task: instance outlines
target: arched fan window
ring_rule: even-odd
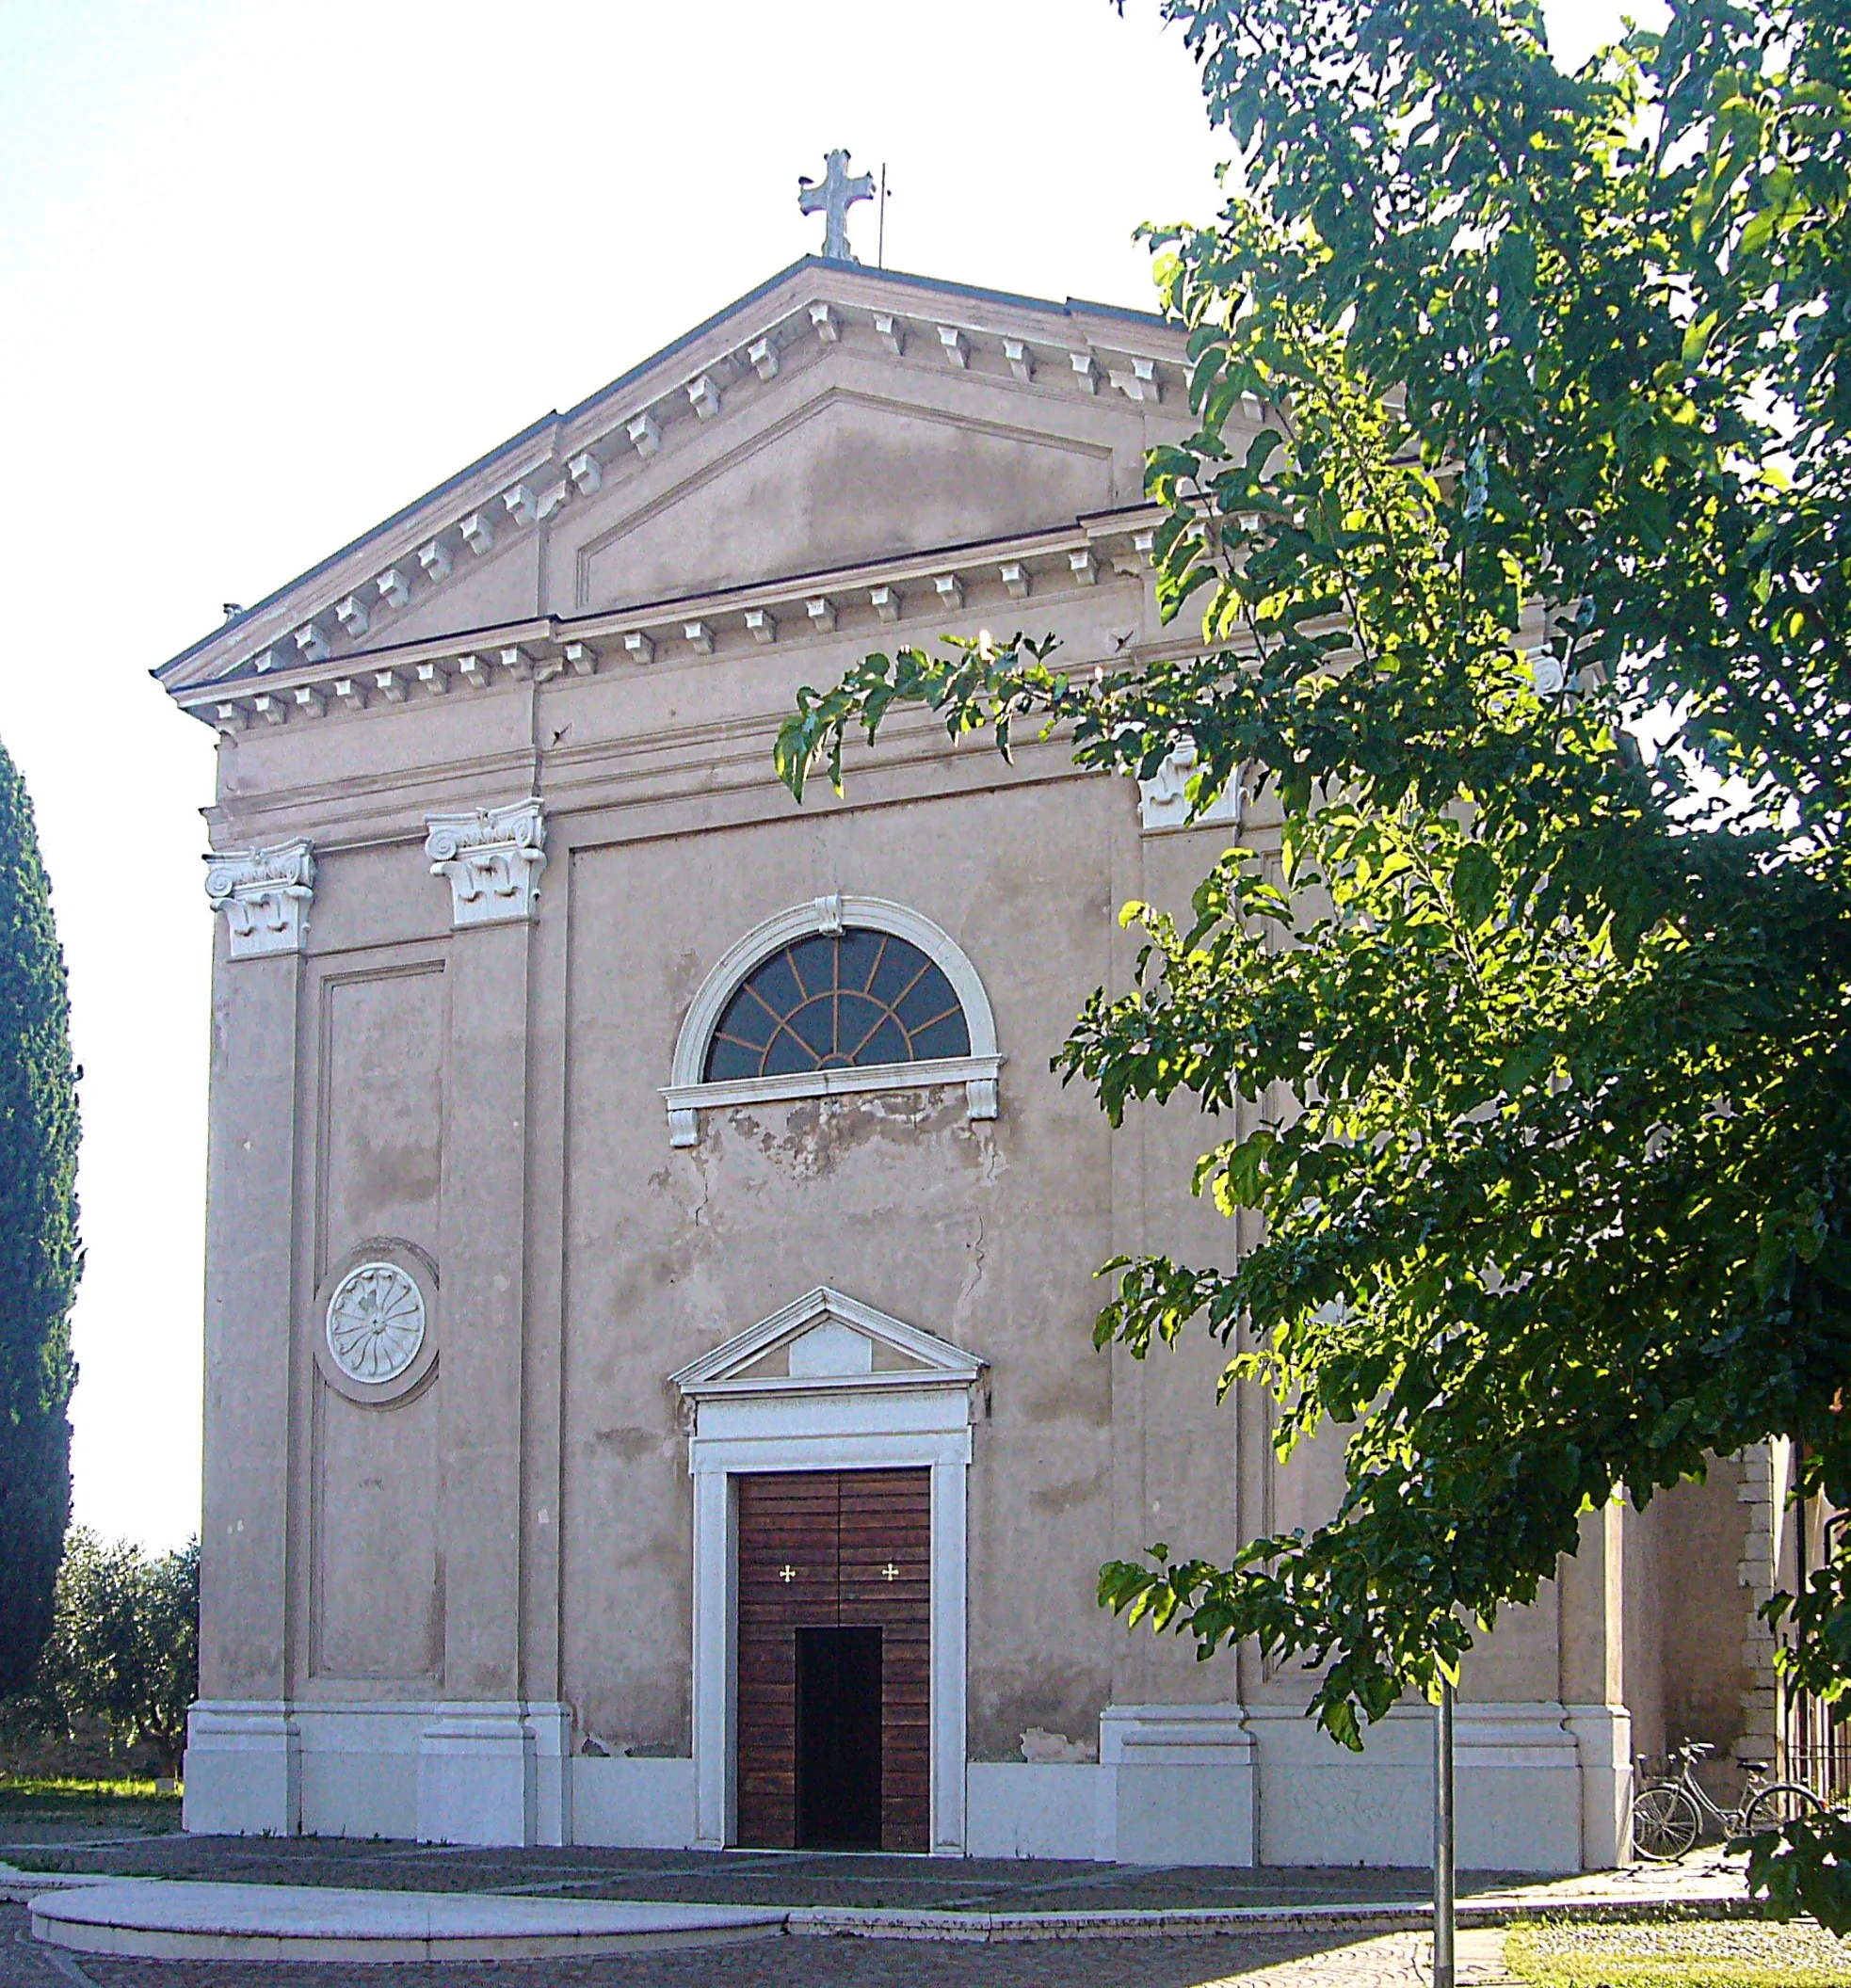
[[[923,914],[888,899],[844,894],[820,897],[776,913],[740,937],[713,965],[694,996],[678,1033],[668,1084],[663,1087],[671,1146],[697,1146],[702,1113],[781,1100],[964,1086],[972,1119],[995,1119],[1002,1066],[992,1011],[976,969],[950,935]]]
[[[964,1008],[944,971],[918,947],[891,931],[848,927],[833,934],[811,934],[780,948],[753,969],[728,1002],[709,1044],[703,1075],[708,1082],[963,1057],[972,1052]]]

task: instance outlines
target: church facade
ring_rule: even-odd
[[[1182,334],[1147,314],[997,295],[813,257],[797,264],[573,410],[548,417],[164,666],[169,694],[221,736],[206,884],[215,908],[201,1670],[185,1765],[187,1828],[500,1843],[813,1846],[1212,1864],[1422,1864],[1429,1853],[1430,1713],[1398,1709],[1353,1756],[1306,1723],[1304,1674],[1130,1633],[1094,1603],[1097,1567],[1160,1537],[1211,1554],[1326,1515],[1342,1477],[1334,1442],[1278,1465],[1264,1398],[1214,1399],[1219,1350],[1200,1341],[1141,1362],[1091,1347],[1100,1263],[1122,1251],[1229,1252],[1236,1235],[1186,1193],[1203,1126],[1185,1109],[1135,1114],[1119,1133],[1048,1063],[1086,994],[1130,977],[1129,898],[1179,905],[1229,838],[1277,845],[1267,811],[1235,795],[1188,825],[1177,764],[1144,787],[1076,771],[1060,743],[1022,745],[1012,765],[907,713],[850,765],[845,794],[794,806],[772,774],[771,741],[800,683],[827,684],[868,649],[990,629],[1054,632],[1072,665],[1160,653],[1144,453],[1189,429]],[[1481,1868],[1568,1870],[1624,1856],[1632,1757],[1687,1733],[1766,1757],[1774,1694],[1754,1606],[1770,1585],[1779,1484],[1763,1453],[1634,1514],[1599,1514],[1537,1605],[1509,1613],[1469,1659],[1457,1728],[1461,1861]]]

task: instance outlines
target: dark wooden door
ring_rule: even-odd
[[[929,1635],[930,1471],[915,1470],[745,1474],[737,1480],[738,1599],[737,1830],[742,1846],[797,1848],[797,1629],[877,1626],[881,1631],[881,1848],[925,1852],[929,1846]]]
[[[877,1626],[882,1629],[881,1779],[882,1848],[923,1852],[929,1848],[929,1794],[930,1472],[916,1470],[843,1472],[839,1475],[838,1619],[845,1626]]]

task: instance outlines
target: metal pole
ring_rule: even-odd
[[[1455,1988],[1456,1873],[1456,1826],[1454,1796],[1454,1687],[1443,1679],[1435,1719],[1434,1837],[1433,1857],[1434,1909],[1433,1938],[1433,1988]]]

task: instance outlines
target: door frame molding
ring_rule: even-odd
[[[966,1851],[967,1482],[977,1387],[986,1364],[971,1354],[831,1291],[820,1289],[673,1376],[690,1410],[689,1467],[693,1482],[693,1731],[698,1846],[718,1849],[736,1840],[737,1703],[737,1512],[734,1481],[746,1473],[928,1467],[930,1474],[930,1852],[961,1856]],[[826,1320],[864,1336],[909,1364],[827,1377],[805,1373],[783,1380],[765,1371],[766,1356]]]

